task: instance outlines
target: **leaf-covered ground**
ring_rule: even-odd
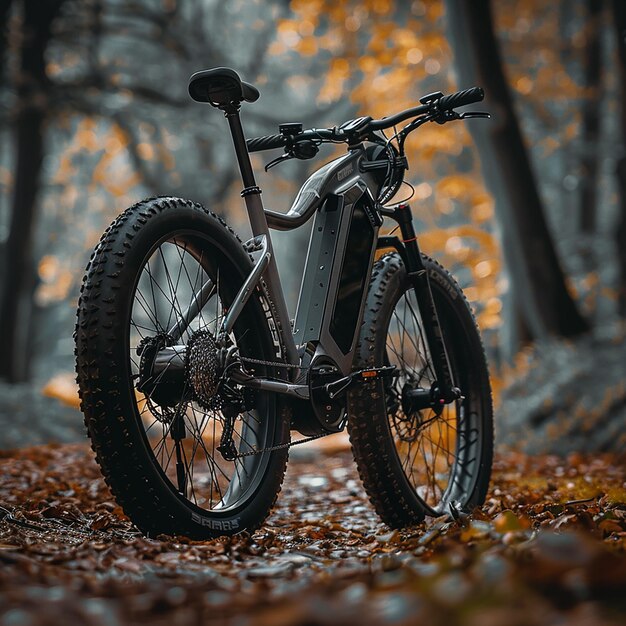
[[[263,528],[252,535],[195,543],[182,538],[149,539],[138,535],[113,502],[86,445],[42,446],[0,454],[0,616],[0,624],[21,625],[63,623],[111,626],[118,624],[188,624],[232,622],[238,624],[413,624],[500,626],[547,624],[624,624],[626,620],[626,461],[615,457],[530,457],[511,452],[497,457],[489,500],[467,519],[455,521],[436,519],[404,531],[391,531],[379,522],[361,487],[348,450],[326,446],[321,453],[295,448],[278,506]]]

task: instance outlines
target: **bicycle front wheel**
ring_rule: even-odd
[[[392,527],[402,527],[421,521],[427,515],[435,516],[465,512],[484,502],[490,478],[493,443],[493,415],[488,369],[478,329],[466,299],[454,279],[435,261],[423,254],[423,261],[428,274],[455,385],[460,388],[463,398],[440,408],[415,408],[414,396],[429,390],[436,382],[415,293],[399,254],[384,255],[375,265],[355,365],[356,369],[395,365],[398,376],[385,382],[364,383],[350,391],[348,399],[349,413],[348,425],[354,454],[362,480],[370,498],[381,518]]]
[[[229,381],[227,369],[235,366],[240,358],[275,362],[281,358],[280,342],[275,334],[271,303],[258,286],[228,336],[219,336],[224,316],[251,269],[252,261],[239,240],[223,221],[197,204],[174,198],[158,198],[139,203],[122,214],[104,234],[88,266],[79,303],[76,337],[77,373],[85,420],[98,463],[110,488],[127,515],[143,531],[150,534],[180,534],[199,539],[254,529],[262,523],[280,490],[288,451],[266,449],[289,441],[289,414],[275,394],[249,391]],[[281,375],[277,371],[266,372],[267,366],[254,365],[258,375]]]

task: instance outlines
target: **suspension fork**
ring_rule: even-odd
[[[436,399],[442,403],[449,403],[460,397],[460,390],[454,386],[451,374],[449,361],[444,342],[440,323],[430,285],[428,273],[422,259],[413,225],[411,209],[408,204],[399,204],[390,216],[399,224],[405,251],[404,260],[409,278],[414,288],[420,314],[424,327],[424,331],[430,352],[434,371],[437,380]]]

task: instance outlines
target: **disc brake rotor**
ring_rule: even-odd
[[[404,442],[412,442],[417,439],[422,423],[422,417],[419,411],[405,412],[400,394],[392,385],[387,391],[387,402],[388,412],[393,422],[398,438]],[[404,384],[403,392],[408,385]]]

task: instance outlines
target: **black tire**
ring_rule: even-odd
[[[403,401],[403,392],[420,387],[427,390],[434,380],[424,339],[415,296],[402,261],[396,252],[384,256],[375,264],[354,364],[355,368],[369,368],[392,364],[398,367],[400,377],[382,382],[373,381],[354,387],[348,395],[348,426],[354,455],[363,484],[378,514],[390,527],[401,528],[422,521],[426,515],[456,514],[470,510],[484,502],[490,479],[493,444],[493,412],[488,369],[478,329],[469,305],[456,281],[434,260],[422,254],[439,317],[455,384],[461,389],[465,399],[447,405],[438,416],[431,408],[412,412]]]
[[[193,202],[165,197],[146,200],[128,209],[106,230],[87,267],[79,301],[75,334],[77,378],[85,421],[95,454],[104,476],[120,506],[138,528],[149,535],[176,534],[201,539],[255,529],[265,520],[280,490],[287,459],[287,449],[259,453],[227,462],[217,449],[225,421],[222,405],[208,395],[199,395],[199,383],[192,385],[189,341],[193,336],[195,349],[209,359],[216,357],[211,349],[223,314],[252,268],[252,260],[237,237],[220,218]],[[235,418],[232,440],[240,454],[288,442],[290,413],[275,394],[259,393],[248,397],[246,409]],[[257,286],[230,335],[241,356],[276,362],[282,354],[270,303],[262,288]],[[207,283],[210,299],[181,335],[173,340],[167,333]],[[184,364],[174,376],[174,355],[157,374],[155,354],[172,343],[178,346],[160,354],[172,355],[183,345]],[[278,372],[254,364],[257,373],[280,376]],[[244,392],[235,386],[241,400]],[[141,358],[136,349],[142,342]]]

